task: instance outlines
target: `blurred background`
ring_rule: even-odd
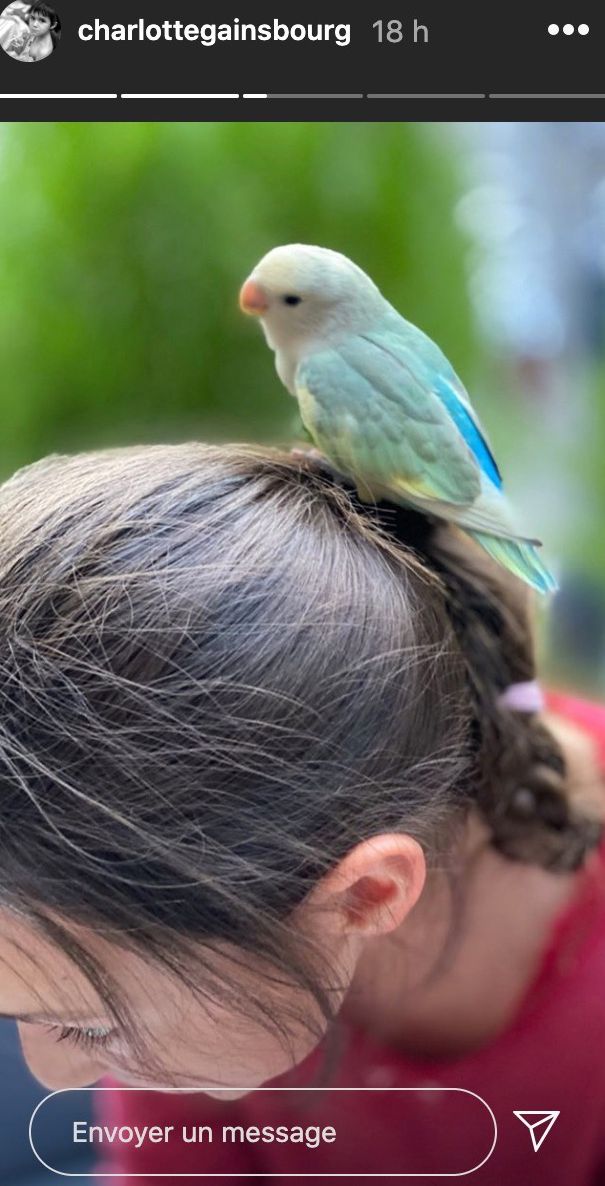
[[[529,534],[539,535],[563,586],[542,628],[545,670],[550,679],[599,696],[605,689],[605,559],[601,523],[605,502],[604,328],[605,324],[605,124],[552,123],[482,124],[23,124],[0,126],[0,368],[4,376],[0,449],[0,478],[45,453],[153,441],[253,439],[288,444],[296,435],[295,405],[280,385],[258,327],[240,317],[236,299],[241,280],[269,247],[288,241],[316,242],[343,251],[367,270],[400,311],[436,339],[464,380],[495,447],[507,485]]]
[[[343,251],[370,273],[393,305],[437,340],[464,381],[490,437],[521,521],[545,542],[545,556],[560,578],[561,590],[539,624],[545,674],[550,683],[600,697],[605,691],[605,554],[602,520],[605,512],[605,124],[100,124],[0,124],[0,370],[3,376],[0,478],[50,452],[182,439],[255,440],[291,445],[298,432],[295,406],[279,382],[258,326],[241,317],[237,304],[238,287],[257,260],[275,244],[293,241],[317,243]],[[45,1092],[22,1070],[11,1024],[0,1022],[0,1052],[4,1073],[20,1084],[0,1108],[2,1156],[11,1184],[33,1186],[56,1178],[37,1164],[24,1137],[33,1105]]]
[[[251,439],[288,444],[296,435],[295,405],[282,388],[258,327],[240,317],[236,299],[240,283],[260,256],[276,244],[291,241],[319,243],[343,251],[366,269],[400,311],[437,340],[467,385],[494,445],[508,489],[530,534],[539,535],[563,586],[542,629],[545,666],[550,679],[599,695],[605,688],[605,554],[600,523],[605,506],[605,404],[603,395],[605,304],[605,124],[115,124],[8,124],[0,128],[0,367],[4,377],[0,477],[51,451],[69,451],[136,442]]]

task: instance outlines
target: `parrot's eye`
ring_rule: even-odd
[[[301,297],[294,295],[285,295],[282,299],[284,304],[291,306],[295,306],[300,304],[302,299]]]

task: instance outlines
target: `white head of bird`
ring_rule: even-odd
[[[377,319],[383,314],[387,303],[374,283],[358,266],[341,253],[323,247],[300,244],[290,244],[274,248],[261,259],[243,285],[240,294],[240,306],[244,312],[259,318],[268,344],[276,353],[277,370],[288,389],[292,391],[292,375],[304,354],[309,350],[367,328],[374,314]]]

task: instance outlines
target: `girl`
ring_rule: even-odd
[[[99,1092],[99,1121],[113,1125],[253,1125],[292,1124],[291,1097],[252,1087],[314,1085],[359,1089],[317,1097],[316,1114],[339,1138],[310,1151],[292,1142],[113,1146],[100,1167],[122,1184],[171,1181],[169,1174],[251,1175],[339,1174],[466,1172],[484,1160],[473,1181],[585,1186],[605,1182],[605,885],[602,834],[605,712],[551,696],[550,712],[541,711],[524,588],[448,526],[385,504],[366,507],[322,465],[270,449],[189,444],[51,458],[20,472],[0,489],[0,1011],[16,1016],[30,1071],[51,1090],[95,1083],[183,1088],[183,1093]],[[537,1154],[514,1109],[557,1109],[560,1118]],[[458,1093],[388,1091],[400,1087],[463,1088]],[[484,1098],[499,1126],[496,1147],[487,1110],[469,1092]]]
[[[27,62],[35,62],[47,57],[52,53],[60,37],[61,31],[60,21],[57,13],[44,2],[37,2],[25,9],[21,6],[13,11],[7,9],[1,16],[10,18],[10,26],[1,21],[0,42],[7,53],[16,60]]]

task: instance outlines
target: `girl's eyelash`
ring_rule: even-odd
[[[60,1029],[60,1034],[56,1041],[68,1040],[72,1045],[82,1047],[89,1050],[94,1049],[96,1050],[104,1048],[112,1038],[114,1034],[113,1030],[100,1034],[94,1034],[82,1029],[71,1026],[65,1026],[51,1025],[49,1030],[54,1031]]]

